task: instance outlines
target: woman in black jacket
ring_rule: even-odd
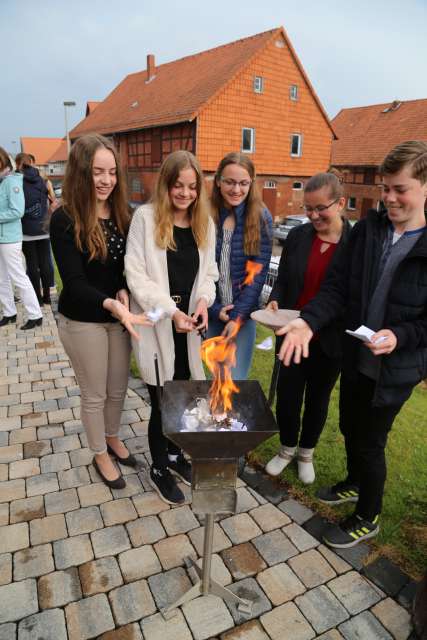
[[[330,395],[340,372],[341,356],[342,326],[338,321],[319,332],[310,352],[310,357],[304,360],[303,365],[281,366],[278,380],[276,414],[280,433],[281,449],[266,465],[266,472],[273,476],[279,475],[297,454],[299,479],[306,484],[314,482],[313,453],[327,418]],[[306,184],[304,192],[304,209],[310,221],[291,230],[285,242],[280,262],[278,276],[267,309],[300,309],[316,294],[327,272],[339,257],[347,241],[351,227],[341,216],[345,202],[342,184],[334,173],[321,173],[312,177]],[[300,416],[304,395],[305,399],[301,428]]]

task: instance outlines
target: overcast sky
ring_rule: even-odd
[[[128,73],[145,69],[147,53],[154,53],[159,64],[280,26],[284,26],[328,114],[332,117],[342,108],[390,101],[427,98],[427,0],[298,0],[215,0],[211,2],[185,0],[0,0],[0,38],[2,57],[0,76],[0,145],[15,153],[21,136],[59,137],[64,135],[64,100],[75,100],[76,107],[68,109],[70,128],[84,117],[86,101],[103,99]]]

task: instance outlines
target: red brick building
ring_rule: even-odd
[[[331,144],[334,134],[330,122],[284,30],[276,29],[155,67],[154,55],[147,55],[147,69],[128,76],[69,133],[72,140],[88,132],[98,132],[113,137],[120,150],[123,164],[127,174],[131,200],[145,201],[150,196],[158,168],[165,157],[175,149],[188,149],[198,156],[209,183],[220,159],[228,152],[239,150],[249,154],[255,163],[263,198],[273,214],[282,216],[299,211],[302,194],[301,188],[307,177],[329,167]]]
[[[381,193],[379,188],[380,178],[378,169],[383,159],[394,146],[407,140],[422,140],[427,142],[427,99],[407,101],[396,101],[389,103],[341,110],[331,123],[338,138],[332,142],[331,164],[344,174],[345,193],[347,200],[347,210],[349,217],[356,218],[364,217],[369,209],[379,205]]]

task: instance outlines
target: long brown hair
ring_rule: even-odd
[[[233,152],[226,155],[219,164],[214,177],[214,181],[211,199],[213,210],[212,214],[217,227],[219,224],[220,217],[219,212],[224,203],[219,186],[221,176],[226,166],[232,164],[236,164],[244,168],[248,173],[251,179],[251,184],[246,199],[246,209],[244,227],[244,253],[247,255],[259,255],[260,249],[261,226],[262,222],[263,203],[257,186],[255,166],[248,156],[242,153]]]
[[[113,143],[105,137],[98,134],[88,134],[78,139],[74,144],[69,155],[64,178],[62,194],[63,206],[73,221],[76,245],[80,252],[85,248],[89,254],[89,261],[95,258],[105,260],[107,256],[107,247],[105,237],[96,213],[96,195],[92,172],[95,153],[102,148],[109,150],[114,156],[116,164],[116,174],[117,182],[109,198],[111,216],[121,234],[126,235],[130,222],[130,214],[127,199],[127,191],[118,153]]]
[[[203,174],[200,166],[196,158],[190,151],[179,150],[170,154],[164,161],[160,169],[153,196],[153,200],[155,223],[155,239],[158,246],[164,249],[176,249],[173,234],[174,218],[172,205],[170,199],[169,192],[179,178],[180,171],[190,168],[194,170],[196,178],[197,199],[189,206],[192,232],[198,248],[206,246],[209,220],[209,211],[206,197]]]
[[[9,155],[4,148],[0,147],[0,171],[2,171],[5,169],[10,168],[8,169],[13,169],[12,163],[10,159]]]

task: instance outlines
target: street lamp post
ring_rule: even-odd
[[[65,123],[65,127],[67,146],[67,152],[69,155],[70,149],[70,142],[68,129],[67,112],[67,107],[71,107],[76,106],[76,102],[72,101],[64,101],[63,103],[64,107]]]

